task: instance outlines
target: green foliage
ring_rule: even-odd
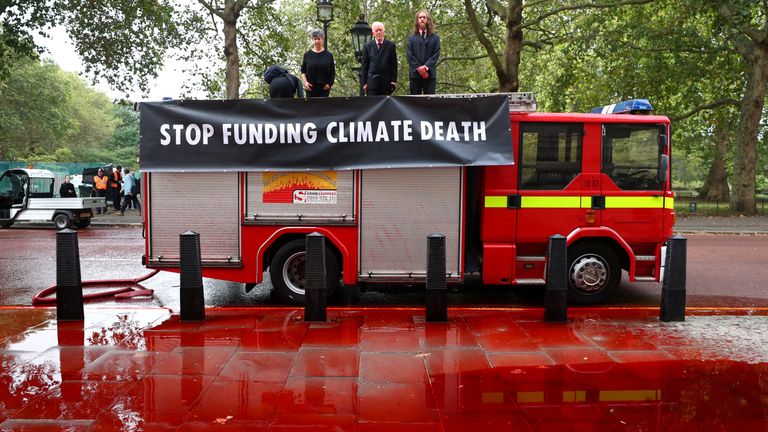
[[[138,144],[138,123],[135,113],[120,105],[115,106],[105,95],[90,88],[74,74],[62,72],[56,65],[25,59],[15,62],[12,66],[14,73],[0,90],[0,100],[5,101],[0,106],[0,160],[58,161],[63,162],[82,160],[112,160],[108,153],[114,149],[117,156],[126,156],[128,161],[135,160]],[[111,145],[118,141],[120,145]]]

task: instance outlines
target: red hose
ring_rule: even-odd
[[[84,289],[87,286],[103,286],[129,284],[130,286],[88,294],[83,294],[83,300],[91,300],[99,298],[114,296],[120,298],[126,298],[141,295],[152,295],[154,290],[146,288],[139,283],[150,278],[157,274],[160,270],[154,270],[149,273],[138,278],[132,279],[99,280],[83,281],[81,284]],[[51,304],[56,302],[55,292],[58,286],[54,285],[41,291],[34,296],[32,300],[32,305],[36,305]]]

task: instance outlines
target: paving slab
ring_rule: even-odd
[[[542,308],[477,310],[450,308],[448,323],[426,323],[423,308],[329,308],[328,323],[304,323],[302,310],[293,308],[208,309],[203,322],[184,322],[166,308],[86,308],[86,321],[58,323],[54,308],[0,307],[0,431],[29,430],[343,430],[358,431],[381,430],[459,431],[484,429],[526,431],[581,430],[764,430],[768,409],[764,382],[768,369],[768,309],[689,309],[685,322],[660,323],[657,308],[572,308],[568,323],[545,323]]]

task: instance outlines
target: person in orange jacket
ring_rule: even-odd
[[[122,188],[122,166],[118,165],[119,166],[114,167],[112,172],[109,177],[109,193],[111,198],[113,202],[113,208],[115,213],[120,212],[121,204],[121,194],[120,192]]]
[[[107,212],[106,199],[108,188],[109,177],[106,176],[103,169],[99,168],[97,174],[93,178],[95,197],[105,197],[105,203],[103,208],[97,208],[97,214],[106,213]]]

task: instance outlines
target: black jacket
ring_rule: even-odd
[[[374,38],[365,47],[363,51],[361,74],[361,84],[369,84],[369,88],[373,83],[386,83],[397,82],[398,66],[396,50],[395,44],[384,38],[380,51]]]
[[[292,98],[296,93],[300,99],[304,97],[304,90],[300,80],[295,76],[289,73],[286,69],[279,66],[274,65],[267,68],[264,73],[264,81],[270,85],[269,90],[270,98]]]
[[[429,79],[436,79],[436,72],[437,62],[439,58],[441,49],[439,35],[432,33],[423,38],[419,35],[410,35],[407,41],[406,54],[409,65],[409,78],[421,78],[416,69],[424,64],[428,67]]]
[[[65,182],[61,184],[60,189],[60,197],[63,198],[68,198],[77,197],[74,186],[72,183],[67,183]]]

